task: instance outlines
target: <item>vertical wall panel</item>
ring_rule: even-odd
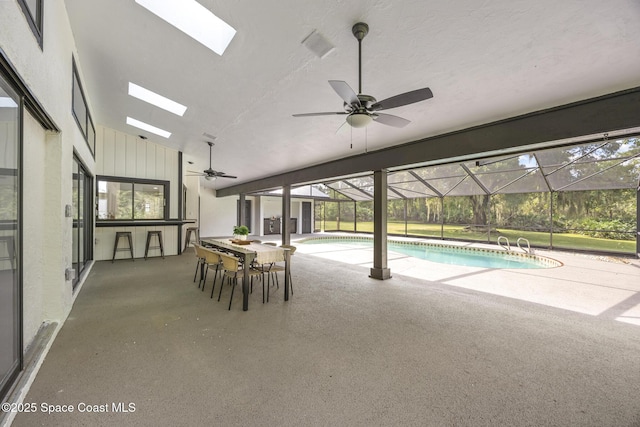
[[[120,132],[116,132],[115,135],[114,165],[114,176],[124,176],[126,173],[126,134]]]
[[[144,140],[138,139],[136,143],[137,147],[136,148],[136,170],[135,174],[130,177],[141,178],[146,177],[146,143]]]
[[[126,135],[126,161],[125,172],[124,176],[134,177],[136,173],[136,138],[130,135]]]
[[[96,174],[103,174],[104,166],[103,167],[104,159],[104,141],[106,129],[100,125],[97,130],[96,141],[96,152],[95,156],[96,168]]]
[[[135,136],[113,130],[101,126],[98,131],[96,153],[97,175],[119,176],[129,178],[143,178],[170,181],[170,192],[167,196],[170,208],[169,217],[178,218],[178,198],[181,193],[178,187],[179,155],[178,151],[141,139]],[[94,251],[94,260],[111,260],[116,231],[132,231],[135,258],[143,258],[148,230],[162,230],[165,255],[176,255],[178,246],[178,226],[162,226],[156,227],[139,226],[135,227],[97,227],[95,233],[96,243]],[[116,258],[120,259],[129,257],[127,252],[117,252]],[[159,250],[150,252],[150,256],[159,256]]]
[[[115,132],[111,131],[112,132],[105,132],[104,136],[103,153],[103,167],[102,174],[112,176],[115,174]]]
[[[135,136],[113,130],[101,126],[98,132],[96,148],[96,155],[97,173],[101,175],[118,176],[132,178],[142,178],[164,180],[170,181],[172,191],[177,188],[178,179],[179,161],[178,151],[139,138]]]
[[[167,150],[163,147],[156,147],[155,172],[154,179],[161,179],[166,176],[165,171],[165,156]]]
[[[177,151],[168,149],[166,150],[165,165],[165,179],[170,180],[170,210],[169,214],[171,218],[178,218],[178,201],[181,196],[181,192],[178,187],[179,177],[179,165],[178,167],[179,157]]]
[[[156,160],[155,158],[156,148],[160,148],[154,144],[146,143],[146,172],[144,176],[145,178],[154,179],[156,178],[155,173]]]

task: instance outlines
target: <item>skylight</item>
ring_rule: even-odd
[[[204,45],[218,54],[222,55],[236,33],[235,29],[212,13],[207,9],[194,0],[134,0],[139,4],[162,19],[169,23]]]
[[[132,96],[180,116],[183,116],[187,108],[187,107],[149,90],[130,82],[129,85],[128,94]]]
[[[138,128],[155,134],[161,136],[168,139],[171,135],[171,133],[162,129],[156,127],[140,121],[130,117],[126,117],[126,123],[130,125]]]

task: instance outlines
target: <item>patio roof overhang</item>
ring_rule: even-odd
[[[388,169],[393,172],[389,181],[389,198],[461,195],[494,193],[501,189],[512,192],[527,192],[536,187],[541,191],[559,191],[563,188],[576,190],[587,185],[590,179],[599,176],[606,182],[607,188],[627,188],[630,180],[616,181],[615,162],[631,170],[631,176],[637,168],[637,139],[632,136],[640,133],[640,117],[637,113],[640,102],[640,87],[558,107],[420,140],[398,146],[350,157],[217,190],[217,197],[223,197],[242,193],[247,194],[285,186],[327,181],[352,175],[369,175],[372,171]],[[615,158],[602,159],[603,148],[588,150],[594,139],[617,141],[631,136],[633,148],[627,143]],[[366,192],[369,184],[354,184],[354,178],[346,178],[340,190],[353,195],[354,201],[365,196],[359,188]],[[564,149],[569,163],[563,166],[555,159],[546,157],[548,153],[540,148],[554,146]],[[582,149],[587,151],[583,157],[571,160],[571,146],[589,140]],[[610,172],[593,169],[594,177],[584,175],[589,167],[605,165],[607,160]],[[521,182],[529,190],[521,191],[516,183]],[[430,169],[439,164],[443,169]],[[502,180],[491,180],[500,175]]]

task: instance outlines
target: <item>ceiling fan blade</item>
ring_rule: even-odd
[[[419,102],[433,97],[432,91],[428,88],[423,88],[397,95],[375,103],[371,106],[371,110],[377,111],[380,110],[393,108]]]
[[[199,174],[199,175],[203,175],[203,172],[199,171],[197,171],[187,170],[188,173]]]
[[[397,116],[386,114],[380,113],[376,113],[371,115],[374,121],[387,125],[398,128],[404,127],[410,123],[410,121],[406,119]]]
[[[349,113],[343,112],[320,112],[318,113],[311,113],[293,114],[293,117],[302,117],[317,116],[336,115],[345,115]]]
[[[217,176],[219,177],[226,178],[235,179],[238,177],[236,176],[228,175],[224,173],[218,173]]]
[[[361,104],[355,91],[344,81],[330,80],[329,83],[337,94],[349,105],[355,105],[361,108]]]

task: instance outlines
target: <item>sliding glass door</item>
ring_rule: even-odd
[[[73,203],[72,207],[73,225],[73,246],[72,253],[75,276],[72,283],[74,288],[78,284],[80,276],[87,263],[92,257],[92,253],[91,241],[92,243],[91,203],[92,197],[91,192],[93,187],[91,178],[87,173],[81,162],[74,156],[73,169]]]
[[[22,329],[21,296],[20,260],[21,228],[21,175],[20,170],[21,164],[20,107],[21,101],[0,75],[0,344],[0,400],[4,397],[21,369],[22,361],[22,346],[21,333]]]

